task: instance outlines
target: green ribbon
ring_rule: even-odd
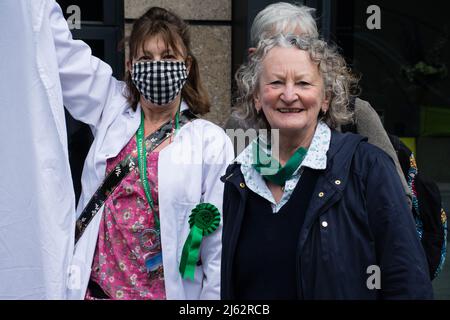
[[[189,223],[191,230],[184,244],[179,269],[181,275],[183,279],[187,278],[193,281],[194,279],[195,269],[199,255],[201,243],[204,237],[209,235],[217,229],[220,223],[220,214],[218,209],[213,205],[209,203],[200,203],[191,212],[189,219]]]
[[[147,175],[147,152],[145,144],[145,119],[144,112],[141,108],[141,121],[136,136],[136,140],[138,156],[138,162],[140,177],[144,190],[146,198],[148,202],[151,209],[155,208],[154,207],[154,202],[151,194],[151,190]],[[159,233],[160,228],[160,224],[159,217],[153,209],[154,218],[156,227]],[[177,135],[179,128],[179,109],[175,116],[175,130]]]
[[[268,146],[262,143],[260,139],[254,142],[252,147],[253,155],[253,166],[266,180],[283,187],[288,179],[289,180],[305,158],[307,153],[307,149],[302,147],[298,148],[288,161],[286,163],[283,167],[276,159],[271,156],[270,145]]]

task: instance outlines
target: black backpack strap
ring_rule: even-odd
[[[434,279],[442,269],[445,259],[447,231],[446,214],[442,208],[440,190],[434,181],[418,172],[413,153],[396,135],[389,134],[389,138],[396,152],[401,167],[412,193],[412,213],[415,220],[417,231],[426,255],[430,273],[430,278]]]
[[[391,134],[388,133],[388,136],[391,143],[392,144],[397,156],[400,165],[406,181],[408,181],[409,176],[409,172],[411,165],[411,158],[413,155],[412,151],[402,142],[398,136]]]
[[[420,231],[421,241],[425,251],[428,262],[431,279],[434,279],[440,272],[445,259],[445,255],[446,233],[446,216],[441,206],[442,201],[439,189],[435,182],[429,178],[418,173],[414,180],[414,184],[417,194],[419,209],[415,218],[420,220]]]

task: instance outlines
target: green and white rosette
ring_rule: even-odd
[[[218,227],[220,223],[220,214],[218,208],[209,203],[200,203],[192,211],[189,218],[190,232],[183,247],[179,270],[183,279],[188,278],[193,281],[194,279],[195,268],[197,263],[201,244],[203,237],[207,236],[214,232]]]

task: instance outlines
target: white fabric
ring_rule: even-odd
[[[318,170],[322,170],[326,168],[327,160],[327,155],[331,139],[331,129],[323,122],[319,122],[316,128],[311,144],[303,161],[295,171],[290,179],[286,181],[282,197],[278,203],[275,200],[264,179],[253,166],[253,153],[252,148],[254,144],[250,143],[248,147],[236,158],[236,162],[241,163],[241,172],[243,173],[244,179],[248,188],[271,203],[273,213],[278,213],[283,206],[288,202],[301,176],[302,168],[307,167]]]
[[[42,1],[1,0],[0,5],[0,69],[3,75],[0,88],[0,141],[1,159],[0,182],[0,299],[61,299],[65,297],[66,273],[73,248],[73,231],[75,219],[75,200],[68,159],[64,112],[58,74],[52,74],[53,83],[48,80],[49,73],[41,72],[43,57],[42,46],[50,45],[46,50],[48,54],[49,70],[57,70],[55,53],[51,46],[52,41],[40,43],[42,15],[47,3]]]
[[[89,47],[83,41],[74,41],[58,5],[52,0],[1,0],[0,5],[0,47],[2,51],[1,68],[4,77],[0,91],[0,103],[2,114],[0,121],[0,147],[3,151],[0,177],[0,299],[66,299],[67,274],[73,250],[75,215],[74,195],[67,151],[67,141],[63,103],[75,118],[90,124],[93,129],[98,125],[106,105],[122,105],[124,101],[121,91],[122,85],[111,77],[112,71],[109,66],[91,55]]]

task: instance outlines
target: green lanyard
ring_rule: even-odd
[[[303,161],[307,153],[307,149],[302,147],[298,148],[288,161],[286,162],[285,166],[281,166],[279,162],[268,154],[264,152],[263,156],[265,161],[261,161],[260,156],[259,150],[261,149],[259,140],[258,138],[258,142],[254,142],[252,147],[253,153],[253,167],[267,180],[271,182],[280,186],[284,186],[287,180],[289,180],[300,165]],[[271,167],[274,162],[277,169],[276,173],[270,175],[262,173],[262,169]]]
[[[145,127],[144,122],[144,113],[141,109],[141,120],[139,128],[136,137],[137,141],[138,161],[139,168],[140,174],[140,178],[142,182],[146,197],[151,209],[155,208],[154,207],[153,199],[151,193],[150,185],[148,181],[147,174],[147,152],[146,148],[144,144]],[[179,111],[176,112],[175,119],[175,127],[177,133],[179,129]],[[154,210],[153,210],[155,222],[157,228],[159,231],[160,225],[159,219],[158,217]]]

